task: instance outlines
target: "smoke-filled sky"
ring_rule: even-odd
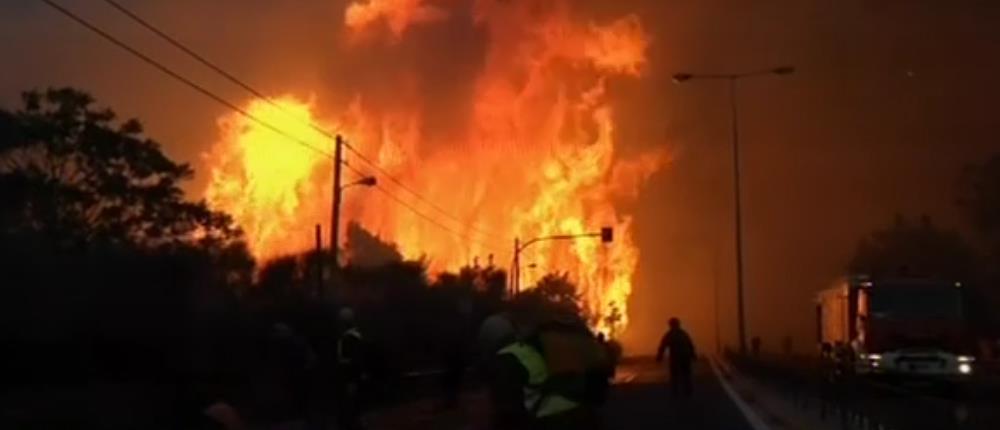
[[[728,103],[725,84],[713,82],[670,83],[674,72],[734,72],[788,64],[797,67],[796,75],[747,81],[738,89],[743,160],[745,244],[749,331],[764,336],[765,348],[786,334],[795,336],[799,350],[813,346],[811,295],[841,273],[858,240],[872,229],[888,224],[894,213],[929,214],[945,226],[964,227],[954,204],[957,174],[964,164],[981,161],[1000,149],[997,136],[1000,64],[1000,3],[988,0],[780,0],[761,2],[734,0],[572,1],[581,19],[600,21],[636,12],[651,40],[643,77],[608,83],[616,101],[617,139],[627,154],[667,145],[675,158],[649,180],[633,208],[641,254],[632,308],[633,339],[649,346],[672,314],[686,319],[705,348],[713,342],[713,287],[718,286],[723,337],[730,342],[734,335],[733,302],[732,180]],[[423,125],[431,136],[447,142],[456,119],[470,110],[461,101],[483,59],[486,34],[459,18],[424,30],[390,49],[346,56],[342,44],[344,0],[190,0],[121,2],[266,93],[315,97],[320,107],[346,103],[358,87],[388,108],[399,93],[394,73],[400,69],[421,71],[408,83],[435,112]],[[226,110],[119,50],[35,0],[5,0],[0,7],[0,106],[13,107],[21,90],[38,87],[71,85],[85,89],[123,116],[142,118],[150,135],[163,143],[169,154],[199,167],[200,155],[218,138],[217,120]],[[61,0],[63,4],[231,100],[247,100],[247,95],[138,28],[99,0]],[[190,190],[200,190],[206,178],[202,171]],[[451,6],[461,0],[439,0]]]

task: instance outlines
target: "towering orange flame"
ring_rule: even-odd
[[[607,23],[573,23],[567,2],[477,1],[474,20],[487,32],[489,47],[471,93],[473,110],[463,121],[461,135],[444,145],[427,146],[422,104],[402,96],[392,108],[372,108],[359,93],[349,105],[333,110],[332,119],[315,118],[313,104],[288,95],[276,99],[278,108],[257,99],[246,104],[253,115],[316,147],[330,150],[332,142],[306,125],[311,122],[344,135],[353,147],[428,201],[419,199],[381,175],[379,189],[350,189],[345,192],[344,217],[396,243],[406,257],[428,256],[433,270],[452,269],[492,254],[500,264],[510,261],[514,238],[527,239],[551,235],[591,233],[606,225],[615,227],[615,242],[607,246],[595,240],[537,242],[522,253],[522,285],[530,285],[547,272],[569,272],[598,329],[616,334],[628,324],[627,304],[639,253],[632,239],[632,219],[617,212],[614,203],[636,198],[638,186],[665,161],[660,152],[625,160],[615,153],[615,125],[612,98],[605,87],[609,78],[640,76],[646,63],[647,37],[637,17],[629,16]],[[287,139],[254,122],[234,115],[221,119],[222,137],[205,157],[212,176],[204,197],[216,208],[230,212],[245,229],[254,255],[263,259],[310,248],[313,223],[327,224],[332,186],[331,161],[327,156],[291,145]],[[430,25],[447,15],[416,0],[368,0],[349,5],[344,18],[350,32],[375,31],[372,26],[384,19],[393,35],[403,37],[408,25]],[[360,158],[349,156],[350,167],[374,173]]]

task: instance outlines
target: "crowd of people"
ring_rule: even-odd
[[[334,421],[337,429],[363,429],[364,384],[370,377],[372,355],[352,309],[344,307],[337,312],[336,336],[323,340],[309,339],[284,322],[277,322],[270,326],[259,350],[258,364],[254,369],[255,376],[248,391],[252,393],[250,397],[266,397],[256,402],[241,402],[238,396],[227,396],[220,390],[203,394],[190,403],[187,415],[192,417],[186,427],[204,430],[247,430],[250,420],[256,421],[254,427],[280,428],[294,424],[299,428],[328,429]],[[247,403],[265,405],[261,410],[247,411]]]
[[[608,398],[612,380],[623,350],[618,343],[592,331],[577,313],[570,311],[539,312],[525,310],[511,305],[476,324],[479,332],[456,337],[454,347],[443,350],[442,397],[445,407],[460,407],[460,394],[469,369],[475,369],[490,395],[490,428],[494,430],[522,430],[599,429],[604,427],[599,411]],[[370,380],[372,348],[351,308],[341,308],[338,313],[338,329],[332,345],[314,346],[291,327],[279,321],[270,328],[266,351],[267,361],[273,364],[267,375],[270,391],[288,394],[278,414],[266,418],[277,425],[284,420],[295,420],[305,428],[328,429],[359,429],[365,427],[363,419]],[[694,344],[677,319],[670,319],[670,329],[664,336],[658,350],[658,362],[668,353],[672,387],[675,395],[690,396],[692,391],[691,370],[695,355]],[[214,398],[199,405],[200,428],[233,430],[247,428],[239,410],[223,398]]]

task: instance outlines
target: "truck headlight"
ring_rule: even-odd
[[[971,363],[975,361],[975,358],[971,356],[967,356],[961,355],[957,357],[957,361],[960,363]]]
[[[968,375],[972,373],[972,365],[968,363],[963,363],[959,364],[958,369],[959,373],[963,374],[964,375]]]
[[[873,362],[877,362],[882,360],[882,356],[883,355],[875,353],[877,354],[867,354],[867,359]]]

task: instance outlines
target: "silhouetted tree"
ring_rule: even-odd
[[[854,256],[849,264],[850,271],[856,273],[864,273],[876,276],[900,276],[904,270],[906,275],[949,279],[970,280],[976,278],[976,257],[974,249],[966,242],[958,232],[943,229],[934,225],[929,217],[923,216],[915,223],[898,214],[892,225],[887,228],[876,231],[860,242]]]
[[[359,223],[351,222],[347,224],[346,244],[345,249],[349,265],[363,267],[376,267],[403,261],[403,257],[394,244],[383,240],[365,229]]]
[[[142,126],[134,118],[117,124],[112,110],[95,107],[93,97],[71,88],[24,92],[22,108],[14,112],[0,111],[0,199],[4,199],[2,232],[6,235],[31,235],[61,249],[94,247],[106,244],[127,244],[147,247],[199,242],[225,246],[240,240],[240,234],[228,215],[210,210],[203,202],[185,201],[179,183],[192,177],[194,171],[186,164],[176,163],[163,154],[158,143],[142,135]]]
[[[981,164],[968,166],[963,173],[960,182],[960,190],[959,205],[964,211],[972,226],[989,248],[995,263],[1000,263],[1000,153]]]
[[[95,106],[92,96],[71,88],[24,92],[20,109],[0,111],[0,260],[4,261],[0,302],[0,338],[23,346],[7,348],[13,361],[48,374],[54,369],[85,369],[102,373],[148,372],[166,367],[188,329],[202,330],[190,323],[197,304],[224,303],[235,297],[229,286],[249,283],[254,263],[242,241],[242,236],[228,215],[211,210],[202,202],[185,201],[180,184],[193,176],[190,166],[170,160],[156,142],[144,136],[138,120],[116,121],[113,111]]]
[[[580,299],[576,291],[576,286],[570,281],[567,273],[550,273],[541,278],[530,292],[539,294],[548,301],[557,304],[562,304],[574,306],[578,306]]]
[[[984,315],[984,323],[992,327],[993,335],[1000,333],[1000,318],[995,310],[1000,306],[1000,153],[981,164],[967,166],[960,179],[958,203],[976,234],[973,241],[986,249],[985,265],[981,270],[982,278],[973,292],[976,297],[971,301],[978,314]]]
[[[298,256],[286,256],[273,259],[265,263],[261,268],[258,274],[258,288],[266,292],[267,294],[276,296],[283,294],[293,287],[298,285],[303,281],[302,270]]]
[[[990,310],[988,281],[984,278],[980,259],[972,245],[965,241],[959,233],[939,228],[932,223],[929,217],[922,217],[919,222],[914,223],[901,216],[897,216],[892,226],[875,232],[859,244],[857,251],[850,263],[850,270],[855,273],[864,273],[876,276],[896,277],[903,276],[935,278],[941,280],[961,280],[967,284],[964,289],[969,317],[978,331],[985,331],[991,325],[995,312]]]
[[[553,314],[570,312],[576,314],[585,321],[589,321],[590,317],[581,306],[580,298],[576,291],[576,287],[566,273],[549,273],[542,278],[531,288],[523,291],[512,299],[513,306],[521,311],[530,320],[540,321]]]

